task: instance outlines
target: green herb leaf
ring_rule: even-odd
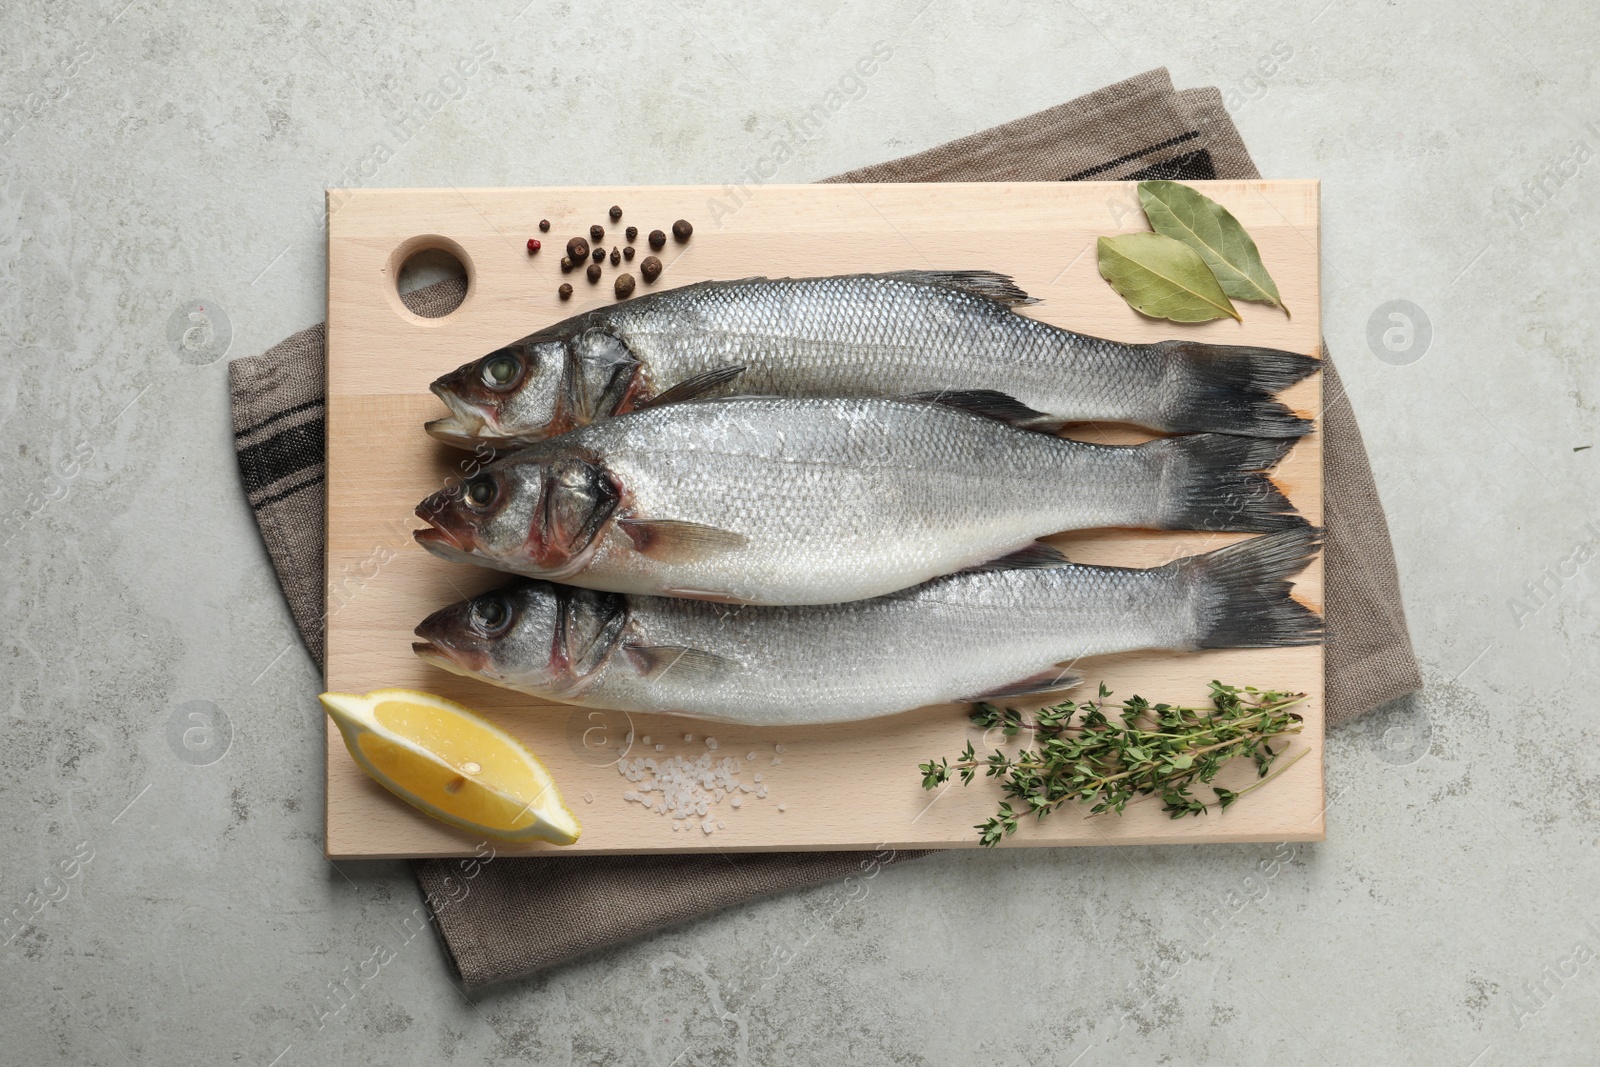
[[[1209,267],[1224,293],[1236,299],[1268,303],[1290,313],[1282,302],[1276,284],[1265,267],[1255,243],[1243,226],[1226,208],[1193,188],[1174,181],[1157,180],[1138,183],[1137,192],[1153,230],[1183,243],[1198,253]]]
[[[1188,245],[1164,234],[1139,232],[1097,239],[1098,271],[1135,310],[1147,316],[1181,322],[1202,322],[1227,316],[1239,320],[1239,316],[1202,256]]]
[[[1066,702],[1036,711],[1030,724],[1019,710],[981,705],[971,718],[979,727],[1005,726],[1007,735],[1033,730],[1041,739],[1038,749],[1024,748],[1009,755],[999,748],[980,758],[969,740],[956,763],[930,760],[919,765],[925,790],[949,782],[953,771],[965,786],[973,783],[979,767],[997,781],[1003,795],[1023,802],[1023,811],[1002,800],[994,816],[976,826],[982,845],[993,847],[1017,830],[1019,817],[1030,812],[1039,820],[1069,801],[1083,802],[1092,815],[1110,811],[1120,814],[1135,797],[1158,797],[1173,820],[1224,808],[1283,773],[1307,752],[1302,750],[1282,767],[1267,773],[1287,745],[1274,748],[1271,741],[1303,730],[1302,716],[1291,710],[1305,695],[1247,687],[1243,689],[1212,682],[1210,708],[1152,704],[1136,694],[1123,702],[1115,720],[1107,716],[1109,689],[1102,684],[1098,701]],[[1251,760],[1257,768],[1261,780],[1239,791],[1211,785],[1215,799],[1207,804],[1189,791],[1195,782],[1208,783],[1223,765],[1235,759]]]

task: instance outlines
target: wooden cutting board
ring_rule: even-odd
[[[446,412],[426,387],[436,376],[543,326],[613,299],[611,265],[599,286],[558,270],[565,240],[601,223],[612,246],[627,224],[647,233],[685,217],[696,227],[688,245],[667,242],[662,279],[639,293],[705,280],[914,269],[986,269],[1005,272],[1041,301],[1024,313],[1075,330],[1131,342],[1183,337],[1318,353],[1320,336],[1318,184],[1310,181],[1195,182],[1234,213],[1252,234],[1294,317],[1262,304],[1237,304],[1244,320],[1182,326],[1140,318],[1097,276],[1095,237],[1146,228],[1132,183],[951,184],[397,190],[330,190],[327,439],[327,687],[349,693],[400,685],[438,693],[473,707],[525,741],[548,765],[585,830],[564,853],[965,847],[1000,798],[991,782],[924,792],[916,765],[984,741],[959,707],[943,706],[873,721],[805,729],[756,729],[670,717],[605,713],[554,704],[447,674],[411,653],[414,626],[437,608],[502,583],[503,575],[437,560],[411,541],[414,506],[472,459],[427,437],[421,424]],[[1226,812],[1173,821],[1148,799],[1117,816],[1086,818],[1072,810],[1026,825],[1006,846],[1317,840],[1323,836],[1323,649],[1311,648],[1108,655],[1077,664],[1090,684],[1104,680],[1118,695],[1201,702],[1209,680],[1307,692],[1304,732],[1292,742],[1307,757]],[[333,858],[470,855],[478,840],[424,817],[379,788],[358,769],[328,723],[326,851]],[[746,785],[759,773],[767,794],[711,807],[720,829],[673,830],[673,820],[623,798],[635,785],[618,773],[618,758],[697,759],[712,736],[716,758],[734,756]],[[1146,566],[1225,544],[1237,535],[1099,531],[1055,538],[1079,562]],[[405,258],[428,247],[449,249],[467,268],[470,289],[462,306],[442,319],[422,319],[404,308],[395,285]],[[1299,442],[1274,478],[1311,522],[1322,520],[1322,441],[1316,432]],[[1286,395],[1297,411],[1320,415],[1319,375]],[[1322,609],[1321,561],[1298,579],[1296,597]],[[1218,781],[1238,788],[1254,778],[1246,768],[1233,768]],[[1106,428],[1098,440],[1138,440],[1137,434]],[[550,846],[496,846],[500,853],[554,851]],[[568,303],[556,297],[563,280],[577,291]],[[545,241],[538,256],[524,250],[532,235]],[[626,211],[617,225],[606,217],[613,203]]]

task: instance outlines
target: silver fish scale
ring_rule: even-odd
[[[1188,649],[1197,642],[1201,627],[1191,590],[1171,568],[1135,571],[1069,565],[1053,569],[953,575],[902,594],[857,603],[803,607],[736,607],[655,597],[633,597],[630,606],[635,643],[702,649],[735,664],[711,684],[690,670],[644,676],[623,656],[614,656],[582,698],[585,704],[636,711],[676,711],[761,726],[800,725],[853,720],[978,696],[1085,656],[1143,648]]]
[[[1014,550],[1045,534],[1067,529],[1148,523],[1160,510],[1161,464],[1148,450],[1105,448],[1028,432],[936,404],[873,399],[731,398],[668,406],[596,423],[521,454],[532,458],[573,447],[599,459],[624,486],[624,514],[635,519],[692,522],[745,536],[746,546],[688,562],[662,562],[639,553],[625,531],[612,526],[588,566],[565,582],[621,592],[711,595],[751,603],[811,604],[860,599],[892,592]],[[502,547],[514,554],[521,534]]]
[[[1067,331],[1017,313],[1000,302],[959,289],[876,275],[709,283],[668,291],[636,304],[623,304],[596,315],[643,361],[659,387],[735,363],[750,368],[729,389],[796,395],[894,395],[955,388],[1000,390],[1034,408],[1067,420],[1128,420],[1158,426],[1165,403],[1165,362],[1147,346],[1120,344]]]

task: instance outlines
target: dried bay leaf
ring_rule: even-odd
[[[1138,183],[1137,190],[1142,206],[1154,230],[1183,243],[1196,251],[1206,263],[1227,295],[1237,299],[1271,304],[1290,314],[1282,302],[1276,284],[1265,267],[1255,243],[1239,221],[1222,205],[1189,186],[1173,181],[1155,180]]]
[[[1203,257],[1189,245],[1160,233],[1139,232],[1097,239],[1098,272],[1137,311],[1147,316],[1181,322],[1199,322],[1225,317],[1240,318]]]

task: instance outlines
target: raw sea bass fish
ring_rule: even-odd
[[[427,425],[430,433],[455,445],[515,447],[650,404],[730,392],[792,396],[895,396],[952,389],[990,389],[1017,398],[1041,428],[1091,421],[1126,422],[1166,432],[1216,432],[1269,437],[1299,437],[1312,426],[1272,396],[1317,370],[1321,361],[1301,354],[1265,348],[1210,345],[1187,340],[1126,344],[1082,335],[1018,314],[1012,309],[1034,302],[1007,277],[987,272],[907,271],[804,279],[751,279],[700,283],[597,309],[557,323],[441,377],[431,387],[452,413]]]
[[[1075,565],[1059,559],[1053,565],[953,574],[898,594],[855,603],[798,607],[738,607],[666,598],[603,593],[526,580],[438,611],[417,627],[416,653],[444,669],[538,696],[575,704],[634,712],[675,713],[761,726],[806,725],[871,718],[938,703],[1011,697],[1070,687],[1081,679],[1068,668],[1078,657],[1129,650],[1284,647],[1320,643],[1321,618],[1291,598],[1289,578],[1310,563],[1320,543],[1319,530],[1304,528],[1253,539],[1149,570]]]
[[[734,397],[669,405],[601,421],[495,461],[459,488],[435,493],[416,510],[432,527],[415,532],[418,541],[439,556],[589,588],[765,604],[833,603],[882,595],[1019,550],[1025,559],[1036,538],[1059,531],[1114,526],[1267,532],[1306,524],[1263,472],[1279,460],[1292,440],[1193,434],[1130,446],[1100,446],[1022,430],[971,409],[1005,415],[1006,398],[980,393],[919,400]]]

